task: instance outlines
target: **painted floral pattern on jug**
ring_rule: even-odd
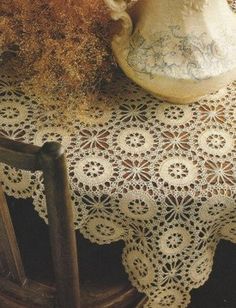
[[[146,40],[138,30],[131,38],[127,60],[127,62],[131,68],[137,72],[150,75],[151,80],[156,75],[166,75],[175,78],[192,78],[196,80],[201,79],[207,79],[213,74],[222,70],[222,66],[230,68],[231,66],[236,64],[236,59],[230,62],[224,56],[230,51],[227,49],[234,49],[234,53],[236,54],[236,44],[229,47],[226,42],[219,47],[215,41],[209,39],[206,33],[199,34],[191,33],[188,35],[182,35],[179,26],[170,26],[166,32],[159,32],[153,35],[150,40]],[[206,66],[210,68],[207,72],[205,69]]]
[[[114,20],[120,20],[122,25],[121,30],[113,37],[112,46],[115,58],[128,77],[151,93],[172,103],[185,104],[191,103],[203,96],[221,89],[236,79],[236,18],[227,1],[217,0],[146,0],[138,1],[135,11],[135,23],[133,23],[127,7],[127,0],[104,0],[110,9]],[[230,2],[234,9],[234,4]]]

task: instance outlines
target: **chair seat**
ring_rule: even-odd
[[[77,233],[79,256],[81,295],[81,308],[103,308],[107,307],[134,308],[143,296],[131,285],[121,263],[121,257],[123,246],[122,242],[113,243],[109,245],[100,246],[92,243],[83,238],[81,234]],[[12,198],[8,198],[8,202],[19,245],[24,263],[27,276],[34,281],[38,281],[49,287],[49,294],[54,283],[48,229],[47,225],[41,220],[33,209],[31,200],[17,200]],[[19,301],[16,305],[22,305]],[[1,292],[0,294],[0,304],[1,302]]]
[[[130,307],[134,308],[136,303],[141,299],[142,295],[138,293],[136,289],[131,285],[121,263],[121,255],[123,246],[123,242],[114,243],[107,246],[99,246],[95,244],[92,244],[78,235],[78,239],[80,255],[80,266],[81,294],[82,308],[91,308],[96,307],[100,308],[109,307],[119,307],[126,308]]]

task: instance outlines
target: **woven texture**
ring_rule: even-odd
[[[106,92],[110,102],[109,106],[101,103],[95,107],[90,108],[77,119],[71,119],[60,124],[56,119],[61,111],[57,108],[52,108],[46,112],[37,102],[40,98],[23,93],[17,85],[17,78],[13,81],[8,75],[1,75],[0,80],[0,133],[5,137],[41,146],[46,141],[58,141],[64,146],[68,163],[68,171],[75,216],[74,225],[86,238],[99,244],[106,244],[119,240],[124,240],[123,263],[132,283],[140,291],[146,293],[149,299],[145,307],[164,307],[181,308],[186,307],[190,301],[189,291],[199,287],[207,280],[212,268],[214,253],[220,238],[236,242],[236,83],[191,105],[172,105],[152,97],[124,77],[119,78]],[[47,216],[42,178],[42,174],[23,171],[0,164],[0,176],[5,192],[17,198],[33,197],[34,208],[47,223]]]

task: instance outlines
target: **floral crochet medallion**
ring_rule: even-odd
[[[171,102],[184,104],[193,102],[204,95],[217,91],[236,79],[236,17],[226,0],[146,0],[138,1],[135,14],[135,25],[134,27],[131,18],[126,11],[127,6],[123,0],[104,0],[111,10],[113,19],[123,21],[123,30],[114,37],[112,43],[114,54],[119,64],[128,77],[150,92]]]
[[[145,307],[160,308],[186,308],[190,301],[189,293],[191,289],[200,287],[207,280],[212,268],[214,252],[220,239],[226,239],[236,243],[236,83],[191,105],[173,105],[153,97],[122,76],[107,92],[111,104],[107,106],[101,104],[87,109],[79,119],[65,119],[64,123],[59,123],[56,119],[60,109],[53,108],[47,112],[38,104],[39,97],[24,94],[8,76],[2,75],[0,79],[0,134],[8,138],[41,146],[46,141],[58,141],[64,146],[67,160],[71,196],[73,203],[75,227],[88,239],[99,244],[106,244],[119,240],[124,240],[123,263],[133,285],[149,297]],[[8,195],[25,198],[33,196],[33,203],[36,211],[47,223],[47,213],[41,172],[34,174],[0,164],[0,178],[5,191]]]
[[[74,214],[74,226],[90,241],[100,244],[107,244],[120,240],[124,240],[123,263],[133,285],[149,297],[144,308],[186,308],[190,302],[190,291],[204,284],[211,272],[215,250],[220,239],[236,242],[236,81],[218,92],[204,97],[193,104],[187,105],[174,105],[154,97],[141,89],[123,76],[107,89],[110,105],[100,104],[92,106],[71,120],[67,116],[62,124],[57,119],[62,110],[56,106],[46,111],[41,107],[40,98],[32,94],[23,93],[18,85],[17,78],[12,79],[6,75],[0,75],[0,134],[8,138],[41,146],[46,141],[58,141],[64,146],[67,162]],[[47,213],[42,176],[40,172],[33,173],[15,169],[0,163],[0,179],[6,193],[17,198],[33,197],[33,203],[36,211],[47,223]],[[199,50],[209,49],[208,56],[212,54],[212,42],[205,40],[205,35],[196,35],[195,39]],[[169,34],[162,31],[160,37],[175,36],[182,49],[186,38],[178,32],[179,28],[168,28]],[[203,8],[198,5],[206,1],[188,1],[193,14]],[[231,1],[232,7],[236,9],[235,2]],[[150,71],[146,75],[150,78]],[[208,61],[207,57],[202,61]]]

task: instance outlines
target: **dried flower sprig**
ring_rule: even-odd
[[[102,0],[1,0],[0,7],[0,39],[1,69],[7,66],[13,68],[22,76],[22,86],[28,90],[32,88],[34,93],[44,98],[44,104],[57,99],[61,104],[75,101],[79,96],[78,103],[89,102],[104,81],[110,80],[115,66],[110,47],[111,27],[112,23],[105,5]]]

